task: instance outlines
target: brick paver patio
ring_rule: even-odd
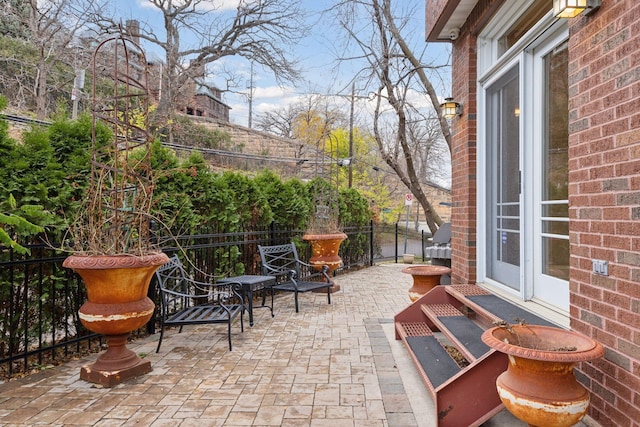
[[[271,318],[268,310],[255,309],[256,323],[250,328],[246,320],[244,333],[234,327],[233,352],[228,351],[224,325],[186,327],[180,335],[176,329],[167,331],[160,354],[155,354],[158,336],[150,336],[128,346],[151,361],[153,372],[111,388],[102,388],[79,379],[80,367],[95,360],[95,355],[22,379],[0,385],[0,426],[66,425],[101,426],[307,426],[319,427],[364,426],[435,426],[435,420],[431,401],[403,347],[393,336],[393,316],[410,303],[407,291],[411,285],[411,276],[401,273],[402,264],[383,264],[336,277],[342,289],[332,296],[332,304],[328,306],[325,294],[305,294],[300,296],[300,313],[296,314],[292,294],[277,295],[275,303],[275,317]],[[522,425],[504,412],[485,425]]]

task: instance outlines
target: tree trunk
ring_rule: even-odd
[[[34,91],[36,110],[36,116],[38,120],[44,120],[46,117],[47,95],[47,70],[46,59],[41,56],[38,66],[38,70],[36,75]]]

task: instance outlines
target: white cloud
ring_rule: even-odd
[[[253,98],[256,99],[261,99],[280,98],[289,97],[292,92],[293,94],[294,89],[290,87],[272,86],[266,87],[254,87]]]
[[[278,103],[274,103],[260,102],[255,108],[255,112],[259,113],[263,113],[275,110],[282,108],[282,105]]]
[[[428,96],[425,92],[417,91],[413,89],[410,89],[407,94],[407,98],[409,103],[411,103],[415,107],[420,109],[425,108],[430,108],[431,106],[430,98]]]

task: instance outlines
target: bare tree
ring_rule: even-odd
[[[414,53],[402,35],[405,22],[396,18],[391,8],[391,0],[352,0],[341,2],[336,16],[347,35],[349,43],[355,45],[362,54],[356,57],[342,58],[342,60],[365,59],[366,65],[357,77],[376,93],[376,104],[374,109],[373,132],[379,150],[384,160],[395,172],[403,183],[414,195],[425,211],[428,227],[435,233],[442,221],[421,187],[434,163],[442,163],[443,150],[437,148],[440,140],[451,148],[451,137],[447,120],[442,116],[436,91],[427,72],[435,72],[449,65],[429,65],[424,62],[424,50],[420,56]],[[431,105],[426,111],[417,107],[411,100],[420,92],[426,92]],[[435,129],[433,122],[439,124]]]
[[[271,111],[266,112],[259,115],[256,126],[257,129],[277,135],[286,138],[294,138],[294,125],[299,112],[297,105],[291,104],[290,105]]]
[[[241,0],[234,10],[223,9],[224,2],[213,0],[148,0],[149,5],[153,6],[162,16],[164,27],[161,32],[148,23],[142,22],[138,31],[131,35],[156,45],[163,50],[165,63],[162,79],[162,88],[158,111],[162,119],[170,119],[174,113],[181,94],[186,85],[195,81],[204,86],[203,76],[206,66],[225,57],[244,57],[270,70],[279,81],[293,81],[299,77],[296,62],[288,58],[288,51],[305,32],[304,15],[298,0]],[[226,91],[230,88],[219,88]]]
[[[299,141],[298,150],[298,155],[302,156],[304,152],[324,153],[324,144],[331,133],[337,128],[346,126],[347,119],[341,110],[331,105],[328,97],[320,95],[308,95],[298,102],[279,109],[261,114],[258,119],[256,128],[277,135]],[[326,172],[318,169],[322,168],[322,162],[316,162],[314,166],[316,175],[322,175]]]
[[[86,25],[95,9],[101,2],[80,0],[44,0],[7,1],[3,13],[3,21],[11,23],[12,31],[7,35],[23,45],[23,49],[14,49],[11,55],[5,56],[0,60],[6,64],[6,69],[12,69],[11,75],[4,75],[5,83],[11,82],[22,99],[14,101],[20,104],[33,106],[39,119],[44,119],[51,110],[50,105],[54,100],[51,95],[59,92],[64,88],[70,87],[70,83],[74,77],[73,69],[75,61],[73,43],[79,31]],[[25,55],[25,51],[33,52],[29,55]]]

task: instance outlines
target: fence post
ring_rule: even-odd
[[[398,263],[398,230],[399,232],[398,222],[396,222],[395,225],[395,246],[394,250],[395,258],[395,263]]]
[[[373,220],[370,220],[370,236],[369,240],[370,246],[369,244],[370,256],[370,260],[369,265],[372,266],[374,265],[374,224]]]
[[[272,221],[269,226],[269,246],[277,244],[275,242],[275,223],[276,222]]]
[[[425,243],[424,230],[421,230],[421,246],[422,258],[422,262],[426,261],[425,260]]]

